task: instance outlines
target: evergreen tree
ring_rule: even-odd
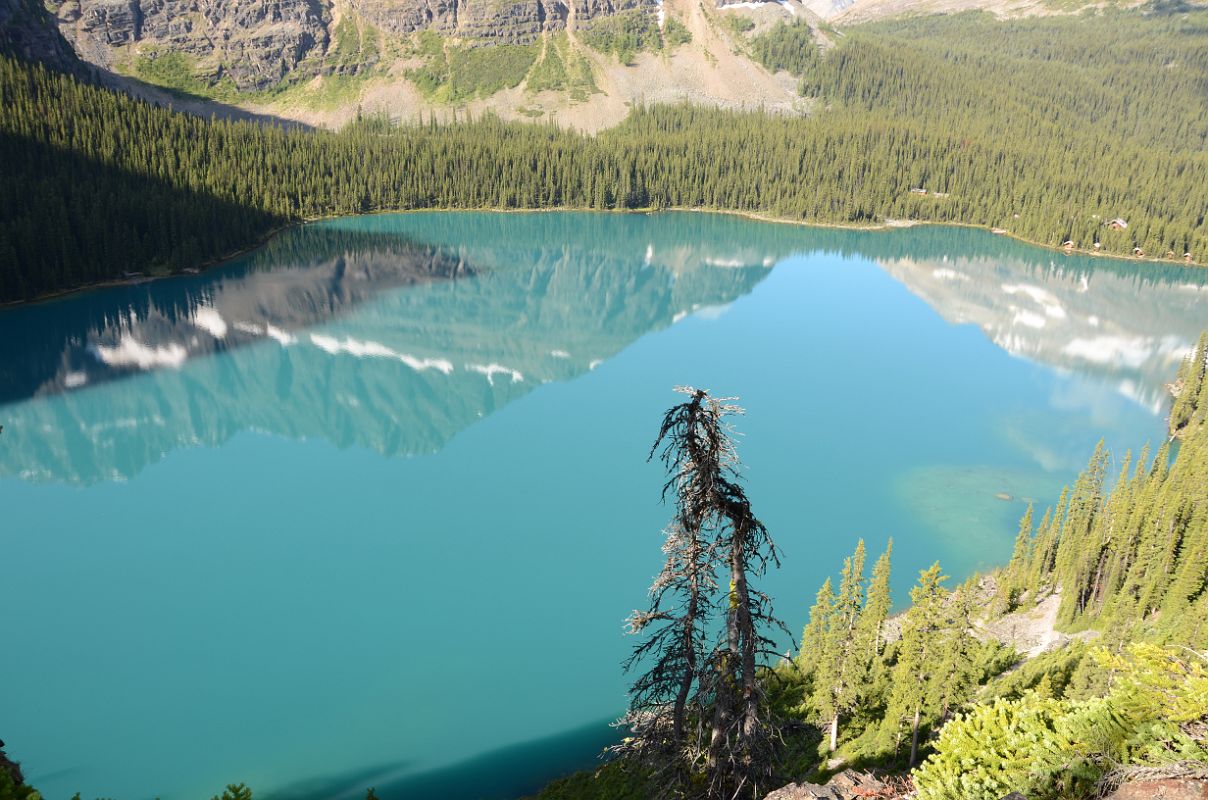
[[[944,606],[948,594],[942,585],[945,578],[938,563],[920,573],[919,582],[910,592],[912,606],[904,616],[892,680],[894,686],[885,723],[895,727],[907,719],[911,732],[911,742],[909,763],[912,768],[917,762],[921,727],[937,709],[936,704],[941,695],[935,687],[949,676],[942,673],[941,652],[947,632],[947,620]]]
[[[1024,516],[1021,520],[1019,530],[1015,541],[1011,558],[1007,565],[999,574],[994,607],[998,612],[1011,612],[1017,605],[1020,593],[1027,585],[1027,569],[1032,557],[1033,531],[1033,505],[1029,504]]]
[[[883,665],[882,655],[885,642],[884,633],[885,624],[891,607],[890,581],[893,540],[890,539],[883,554],[879,557],[874,566],[864,606],[861,612],[854,636],[852,657],[857,659],[863,673],[857,680],[857,686],[868,687],[873,683]]]
[[[824,632],[813,644],[811,656],[814,662],[814,704],[823,718],[829,720],[829,747],[832,752],[837,748],[840,718],[843,713],[850,711],[858,698],[859,682],[864,676],[863,662],[855,655],[856,638],[864,604],[864,574],[865,548],[863,540],[859,540],[854,554],[845,560],[839,592],[830,604]],[[824,588],[829,589],[829,580]]]

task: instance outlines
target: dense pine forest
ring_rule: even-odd
[[[1201,261],[1208,250],[1208,109],[1201,96],[1208,69],[1208,11],[1151,6],[1141,11],[1005,22],[978,13],[876,24],[845,31],[824,54],[799,26],[777,28],[749,42],[753,56],[801,75],[802,92],[816,99],[814,114],[804,119],[686,107],[638,108],[622,126],[591,137],[544,125],[508,124],[492,118],[398,128],[382,117],[364,117],[340,132],[309,131],[191,116],[146,104],[58,72],[5,57],[0,64],[0,156],[6,165],[0,196],[0,300],[17,300],[134,273],[165,273],[199,265],[253,244],[282,223],[319,216],[419,208],[550,208],[635,209],[680,207],[758,212],[804,221],[862,224],[904,219],[992,226],[1041,244]]]

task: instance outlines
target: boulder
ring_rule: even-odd
[[[1124,784],[1108,797],[1107,800],[1208,800],[1208,779],[1169,778],[1165,779],[1137,781]]]
[[[765,800],[864,800],[868,798],[893,798],[899,796],[889,785],[869,774],[847,769],[834,776],[824,785],[805,783],[790,784],[767,795]]]
[[[764,800],[848,800],[844,796],[825,786],[807,783],[793,783],[785,786],[767,795]]]

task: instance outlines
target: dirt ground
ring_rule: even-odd
[[[1091,632],[1068,635],[1056,630],[1057,615],[1060,604],[1060,593],[1055,593],[1046,598],[1033,608],[1009,614],[978,626],[976,632],[982,639],[994,639],[1012,646],[1018,651],[1030,658],[1063,646],[1073,640],[1094,638],[1095,634]]]

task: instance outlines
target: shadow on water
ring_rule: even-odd
[[[349,770],[338,774],[322,776],[291,784],[275,792],[268,793],[269,800],[330,800],[341,797],[362,797],[366,792],[368,787],[376,786],[383,778],[398,774],[408,768],[409,764],[405,761],[397,761]]]
[[[616,730],[609,724],[612,720],[602,720],[562,733],[501,748],[446,766],[414,774],[405,774],[406,766],[371,768],[301,783],[267,794],[268,800],[352,800],[362,798],[371,786],[382,800],[512,800],[532,794],[554,779],[578,770],[590,768],[601,763],[599,757],[604,749],[617,741]]]

